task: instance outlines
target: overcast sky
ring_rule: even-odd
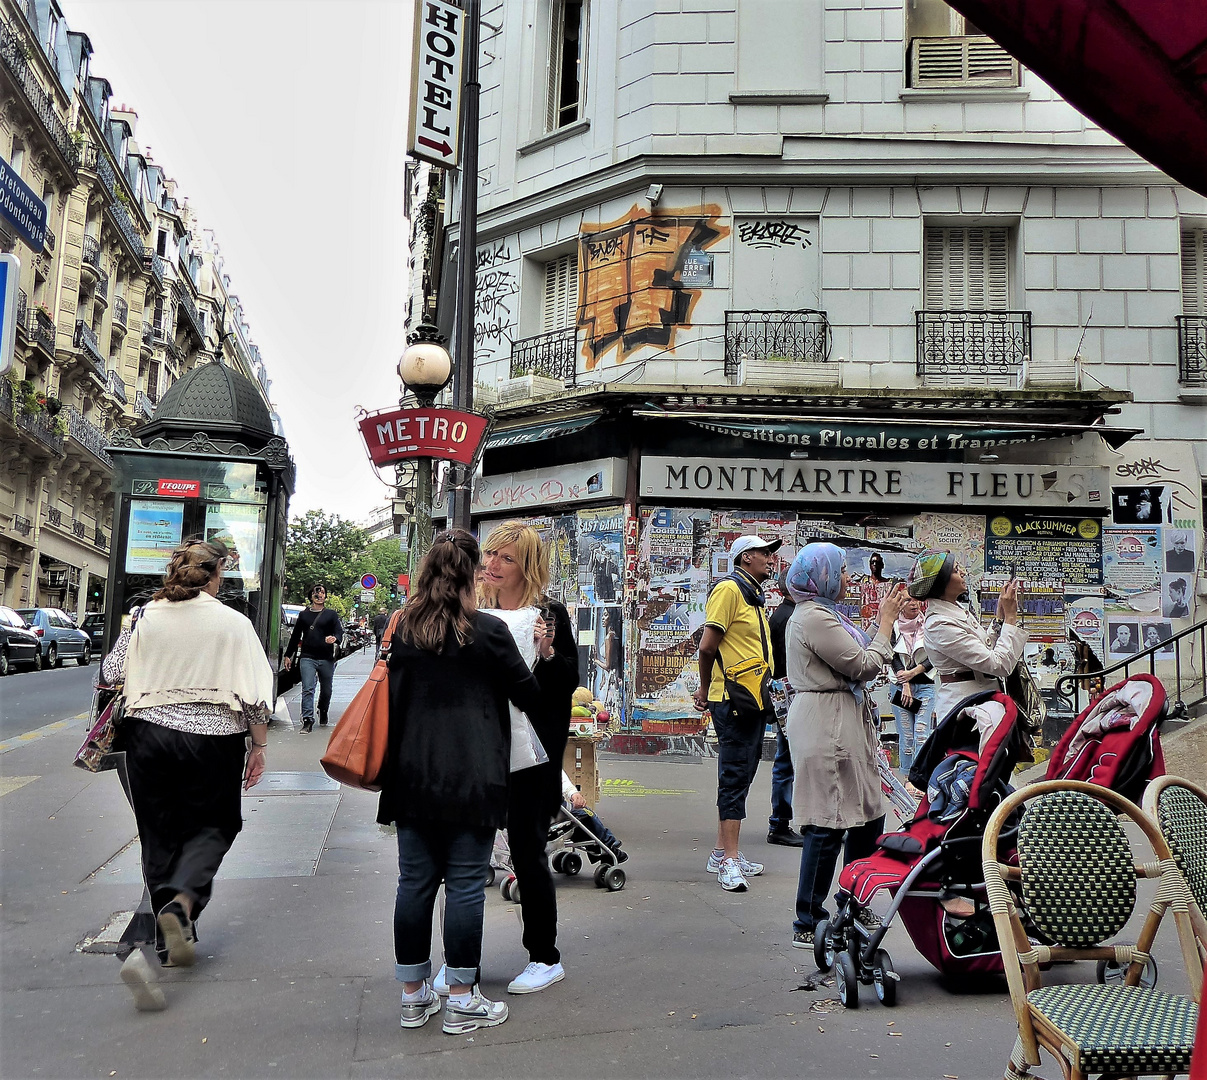
[[[299,2],[292,0],[60,0],[70,26],[89,35],[94,49],[90,72],[110,80],[114,106],[129,104],[139,113],[135,139],[177,183],[204,226],[215,230],[229,275],[272,379],[272,394],[298,467],[298,482],[290,516],[315,508],[359,520],[389,495],[369,464],[355,424],[355,406],[375,409],[398,402],[397,361],[404,346],[403,314],[407,279],[402,197],[412,4],[406,0]]]

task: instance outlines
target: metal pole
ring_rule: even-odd
[[[410,573],[417,573],[420,562],[430,548],[433,540],[432,505],[432,459],[424,457],[416,459],[416,481],[415,502],[411,522]]]
[[[453,404],[457,410],[472,411],[477,211],[479,114],[479,60],[480,0],[464,0],[465,22],[464,48],[465,54],[461,143],[461,187],[458,260],[459,272],[456,295],[456,353],[453,371]],[[450,521],[451,526],[470,529],[471,477],[461,470],[465,482],[454,485]]]

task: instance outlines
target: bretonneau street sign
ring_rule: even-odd
[[[417,0],[415,19],[411,105],[409,117],[408,150],[411,155],[443,168],[455,168],[459,161],[460,107],[462,76],[464,11],[445,0]]]
[[[45,243],[48,217],[46,204],[23,180],[8,162],[0,157],[0,214],[11,223],[23,240],[38,254],[42,251]]]
[[[487,418],[476,414],[438,407],[393,409],[367,415],[358,422],[373,464],[381,466],[406,459],[419,457],[440,458],[468,465],[472,464],[488,423]]]

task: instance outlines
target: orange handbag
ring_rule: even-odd
[[[369,792],[380,791],[387,757],[389,722],[388,652],[402,609],[394,613],[383,636],[381,654],[366,682],[343,712],[332,733],[321,763],[327,775],[345,785]]]

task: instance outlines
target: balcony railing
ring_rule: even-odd
[[[66,127],[55,112],[53,96],[40,86],[26,59],[23,44],[19,35],[8,23],[0,21],[0,61],[20,87],[30,107],[42,123],[70,171],[74,174],[79,165],[79,152],[71,141]],[[54,248],[48,236],[48,246]]]
[[[119,400],[124,404],[128,402],[127,389],[123,379],[116,371],[110,370],[107,377],[108,391],[112,396]]]
[[[205,330],[200,314],[190,294],[184,285],[177,283],[174,291],[186,316],[186,320],[195,334],[200,345],[205,345]]]
[[[137,259],[142,259],[145,255],[145,248],[142,238],[124,205],[120,202],[114,201],[106,207],[119,233]]]
[[[67,406],[62,410],[66,415],[69,436],[90,452],[106,466],[112,467],[112,460],[105,450],[107,439],[105,433],[84,417],[75,406]]]
[[[45,231],[45,244],[44,246],[46,251],[53,252],[56,244],[56,238],[54,233],[48,226]]]
[[[24,333],[28,334],[30,329],[27,321],[29,316],[28,305],[28,298],[25,290],[18,290],[16,314],[16,327]]]
[[[17,428],[59,455],[63,454],[63,437],[54,430],[51,419],[44,410],[33,413],[19,411],[15,404],[12,384],[5,379],[0,379],[0,413],[10,419]]]
[[[123,330],[127,328],[129,307],[125,298],[119,296],[114,298],[113,317],[114,324],[121,326]]]
[[[12,522],[12,527],[14,531],[24,536],[30,535],[32,528],[32,523],[29,518],[19,515],[14,515]]]
[[[577,355],[577,328],[569,327],[513,342],[511,349],[510,378],[517,378],[531,374],[562,380],[567,387],[576,385]]]
[[[143,260],[144,269],[149,273],[157,287],[162,288],[164,283],[164,263],[161,257],[155,253],[148,253],[144,251]]]
[[[750,311],[726,311],[725,316],[725,375],[732,378],[738,374],[743,357],[749,360],[807,363],[822,363],[829,360],[831,348],[831,329],[825,312],[808,309],[791,311],[754,310]]]
[[[87,235],[83,237],[82,254],[82,261],[84,265],[91,266],[99,273],[100,269],[100,243],[99,238]]]
[[[1179,382],[1186,386],[1202,387],[1207,386],[1207,316],[1179,315],[1177,319],[1179,352]]]
[[[44,349],[51,358],[54,358],[56,327],[53,319],[40,308],[35,311],[32,329],[32,336],[34,343]]]
[[[98,275],[94,293],[95,298],[103,302],[107,303],[108,298],[109,278],[107,274],[102,271]]]
[[[46,511],[47,520],[51,524],[57,527],[62,527],[62,513],[60,509],[56,507],[48,507]]]
[[[100,526],[95,527],[93,538],[93,543],[99,548],[103,550],[107,549],[108,545],[108,540]]]
[[[148,394],[141,390],[137,390],[135,397],[135,411],[149,421],[153,416],[156,403]]]
[[[96,334],[88,324],[82,320],[77,320],[76,324],[74,342],[75,347],[91,360],[94,366],[98,368],[102,379],[107,378],[105,360],[100,350],[98,338]]]
[[[86,539],[87,535],[87,529],[83,522],[77,520],[73,520],[71,525],[73,534],[78,538],[82,539]]]
[[[1022,369],[1024,359],[1032,354],[1031,312],[1027,311],[981,310],[924,310],[916,312],[916,372],[921,377],[939,378],[954,384],[986,385],[992,382],[1015,381]]]

